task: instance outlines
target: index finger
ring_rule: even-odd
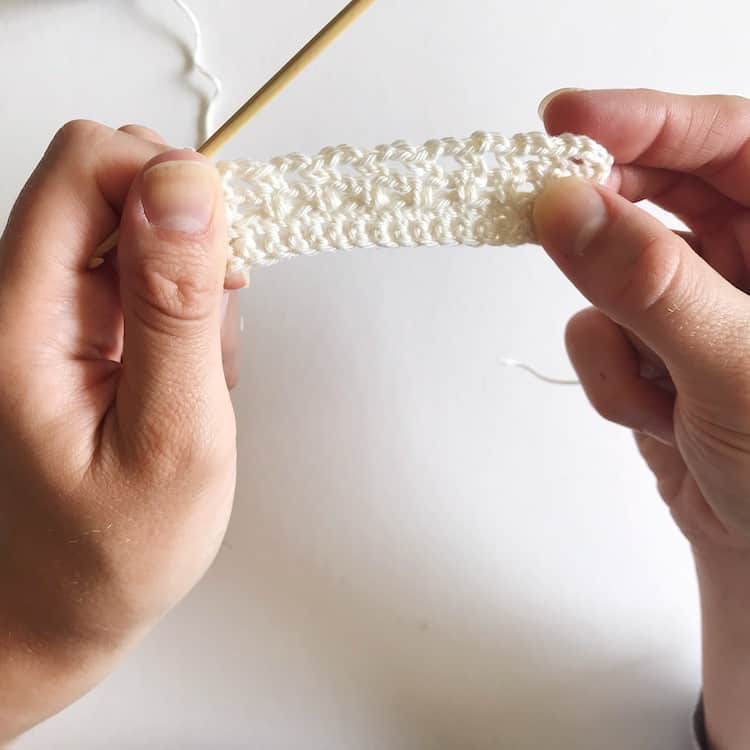
[[[647,89],[599,90],[585,91],[563,90],[549,100],[543,110],[543,117],[546,128],[552,134],[571,132],[588,135],[606,147],[618,163],[672,170],[696,175],[733,200],[750,206],[750,100],[736,96],[707,95],[695,96],[671,94]]]
[[[5,284],[29,282],[41,294],[45,287],[60,288],[67,280],[77,277],[86,267],[86,261],[93,250],[117,225],[119,213],[134,177],[145,162],[168,148],[92,122],[76,121],[63,127],[55,137],[20,195],[12,212],[3,239],[3,252],[0,258],[0,273]]]

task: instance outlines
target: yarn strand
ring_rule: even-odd
[[[201,26],[197,17],[184,0],[173,0],[174,4],[180,8],[191,24],[193,29],[193,44],[191,58],[191,65],[193,70],[197,71],[210,83],[212,90],[211,94],[203,97],[203,108],[200,129],[199,139],[201,143],[206,141],[213,130],[213,112],[217,101],[221,93],[222,87],[220,79],[207,69],[202,59],[203,36]]]
[[[506,367],[519,369],[528,373],[538,380],[546,384],[565,386],[579,386],[582,384],[576,379],[565,379],[548,376],[540,372],[540,371],[528,364],[511,358],[504,358],[499,361],[502,366]]]

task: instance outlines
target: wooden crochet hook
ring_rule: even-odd
[[[199,147],[198,152],[207,156],[213,156],[294,79],[329,46],[375,2],[375,0],[352,0],[275,74],[203,144]],[[88,268],[96,268],[104,263],[103,256],[118,245],[119,231],[116,231],[97,248],[88,262]]]

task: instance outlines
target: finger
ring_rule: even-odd
[[[747,264],[738,236],[738,226],[747,210],[695,176],[666,170],[629,165],[619,165],[614,170],[607,185],[632,202],[646,200],[678,217],[691,229],[691,233],[679,233],[716,270],[738,288],[745,289],[748,284]],[[696,234],[705,239],[699,242]]]
[[[221,356],[221,307],[227,248],[222,189],[218,173],[207,159],[192,151],[170,151],[151,161],[135,180],[123,212],[118,253],[124,324],[123,366],[116,407],[117,423],[123,455],[141,465],[150,463],[162,472],[191,461],[200,461],[220,446],[212,444],[214,436],[227,433],[222,422],[231,418]]]
[[[649,468],[657,479],[659,492],[669,506],[675,504],[679,492],[685,481],[686,469],[683,458],[678,451],[660,441],[654,439],[646,434],[636,433],[635,438],[639,451]]]
[[[241,346],[241,308],[239,299],[236,293],[225,291],[222,304],[223,318],[221,329],[222,361],[227,387],[231,390],[235,388],[239,382],[240,374]]]
[[[652,216],[605,187],[595,186],[574,177],[553,183],[536,201],[534,219],[538,239],[561,269],[588,299],[611,318],[636,334],[665,361],[675,381],[692,379],[705,390],[707,373],[713,377],[712,389],[729,382],[738,375],[733,365],[744,371],[743,358],[747,349],[745,330],[747,298],[718,274],[682,240]]]
[[[608,186],[615,190],[632,202],[647,200],[685,220],[692,225],[698,225],[702,231],[710,231],[743,209],[736,203],[700,179],[694,176],[668,170],[630,165],[617,165],[613,170]]]
[[[566,333],[566,344],[571,361],[588,398],[596,410],[606,419],[639,432],[650,435],[667,444],[674,443],[673,424],[674,396],[642,376],[640,357],[629,341],[622,329],[598,310],[588,309],[575,316],[568,325]]]
[[[690,246],[693,251],[700,255],[702,255],[704,247],[702,241],[693,232],[681,230],[671,230],[688,245]]]
[[[225,289],[229,291],[233,291],[249,287],[250,282],[250,276],[248,270],[234,270],[228,269],[225,278]]]
[[[700,546],[708,542],[714,550],[718,541],[723,547],[727,541],[727,530],[703,496],[694,479],[687,468],[680,452],[647,435],[635,433],[635,438],[639,451],[657,480],[658,491],[668,506],[672,515],[679,527],[692,544]]]
[[[588,135],[601,143],[614,155],[616,162],[690,173],[702,178],[730,198],[750,206],[750,100],[733,96],[684,96],[649,90],[619,90],[567,91],[554,95],[543,105],[543,120],[550,133],[557,134],[568,131]]]
[[[676,235],[680,237],[713,268],[735,287],[746,293],[750,287],[750,279],[746,254],[740,241],[732,225],[728,225],[704,240],[693,232],[675,231]]]
[[[5,290],[12,286],[34,290],[34,299],[44,298],[46,293],[59,291],[72,282],[77,284],[91,252],[117,226],[118,216],[133,179],[145,162],[163,151],[164,147],[92,122],[74,120],[58,132],[21,194],[13,210],[4,236],[3,253],[0,257],[0,279]]]
[[[132,135],[143,140],[152,142],[161,145],[166,145],[166,141],[155,131],[145,126],[134,124],[128,124],[117,129],[120,131]]]
[[[228,291],[232,291],[247,288],[250,282],[249,272],[245,270],[241,271],[235,271],[227,270],[224,287]],[[151,141],[156,143],[163,144],[164,140],[159,134],[149,128],[139,125],[125,125],[118,129],[145,140]],[[233,378],[230,389],[236,385],[237,378]],[[232,303],[232,311],[238,304]],[[237,321],[239,321],[239,314],[237,314]]]

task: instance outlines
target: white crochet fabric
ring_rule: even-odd
[[[531,212],[536,195],[551,180],[574,175],[604,183],[614,162],[604,148],[587,137],[569,134],[552,137],[542,133],[519,134],[509,138],[495,133],[477,132],[465,139],[443,138],[416,146],[400,141],[368,151],[345,145],[326,148],[314,157],[294,153],[267,163],[247,160],[222,162],[217,165],[224,181],[230,236],[229,267],[233,270],[274,263],[283,258],[358,247],[434,246],[439,245],[520,245],[534,240]]]

